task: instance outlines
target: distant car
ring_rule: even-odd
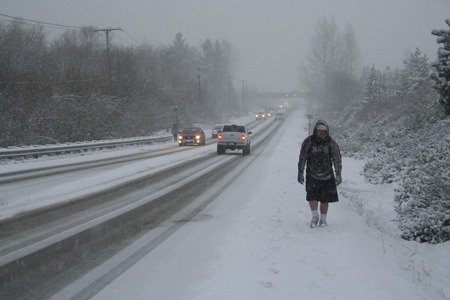
[[[256,120],[265,120],[265,113],[261,112],[258,112],[256,115]]]
[[[212,130],[212,139],[213,139],[217,138],[218,134],[222,132],[223,125],[222,124],[214,126],[214,128]]]
[[[178,135],[178,142],[179,146],[188,145],[205,145],[205,135],[203,131],[200,127],[188,127],[190,128],[185,128],[181,130],[181,131]]]
[[[268,111],[264,111],[266,112],[264,113],[267,118],[271,118],[272,117],[274,113],[273,110],[266,110]]]

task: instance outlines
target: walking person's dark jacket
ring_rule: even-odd
[[[306,164],[306,175],[318,180],[328,180],[334,177],[333,170],[333,164],[336,175],[340,179],[342,167],[342,160],[339,147],[335,140],[329,135],[329,126],[325,121],[319,120],[316,124],[312,135],[306,138],[302,144],[299,157],[298,168],[299,173],[303,174],[305,166]],[[318,138],[317,133],[317,125],[323,125],[327,128],[325,137],[321,139]]]

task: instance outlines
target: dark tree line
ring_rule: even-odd
[[[110,42],[109,60],[106,52],[105,35],[91,27],[85,27],[80,30],[68,30],[52,40],[42,27],[30,25],[18,20],[6,25],[0,24],[0,131],[0,146],[76,141],[147,135],[152,132],[168,128],[175,122],[175,110],[177,110],[178,122],[184,125],[201,121],[207,123],[240,111],[237,93],[232,80],[239,63],[238,54],[230,42],[205,40],[201,47],[190,46],[179,32],[171,44],[157,47],[148,44],[132,47],[119,46]]]
[[[330,121],[333,136],[338,140],[345,155],[352,155],[369,159],[362,172],[371,183],[387,183],[398,182],[400,186],[395,197],[398,223],[404,238],[423,242],[438,243],[450,240],[450,183],[449,179],[450,161],[450,137],[448,133],[449,121],[449,61],[450,47],[449,30],[433,30],[433,34],[438,37],[437,42],[442,45],[437,52],[437,60],[430,64],[426,55],[417,49],[405,56],[402,68],[379,70],[375,65],[362,68],[362,72],[358,74],[345,66],[348,61],[358,62],[356,49],[356,42],[349,48],[355,51],[345,50],[343,40],[354,41],[346,30],[343,34],[332,20],[323,19],[318,25],[315,33],[311,40],[311,55],[300,69],[302,82],[308,93],[312,111],[317,118],[324,118]]]

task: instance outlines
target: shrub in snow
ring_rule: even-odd
[[[334,137],[341,141],[342,151],[347,155],[369,158],[362,172],[369,181],[376,184],[398,182],[400,187],[395,198],[397,205],[397,220],[405,239],[411,239],[421,242],[437,243],[450,240],[450,170],[450,136],[448,132],[450,119],[444,116],[430,82],[425,76],[427,68],[426,57],[417,50],[405,61],[405,70],[381,73],[373,69],[369,70],[367,84],[375,85],[373,81],[391,78],[386,83],[378,84],[382,89],[377,91],[377,97],[367,97],[369,89],[365,89],[363,105],[345,108],[341,119],[334,118],[330,123],[336,124]]]
[[[401,143],[392,147],[387,147],[375,154],[364,167],[363,172],[371,183],[383,183],[400,182],[401,187],[395,199],[398,204],[397,209],[397,220],[405,238],[425,242],[435,243],[450,240],[450,159],[450,135],[446,134],[450,125],[449,118],[422,126],[420,130],[406,134],[400,138]]]
[[[403,177],[403,190],[395,197],[398,204],[396,209],[398,213],[398,220],[403,233],[403,237],[407,239],[412,239],[422,242],[438,243],[450,240],[450,136],[445,134],[446,129],[450,126],[450,119],[436,123],[426,129],[427,133],[416,147],[409,153],[410,157],[406,161],[406,167]],[[424,133],[419,132],[418,136]]]

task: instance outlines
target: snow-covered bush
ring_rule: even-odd
[[[448,119],[436,123],[424,129],[427,131],[423,136],[423,132],[418,132],[417,138],[421,138],[420,142],[408,154],[408,158],[403,160],[405,163],[405,169],[402,174],[403,190],[396,196],[398,217],[404,238],[408,239],[412,239],[422,242],[438,243],[450,240],[450,135],[446,134],[450,125],[450,119]]]
[[[353,134],[337,135],[337,139],[341,140],[347,155],[351,153],[355,156],[370,158],[362,171],[368,181],[376,184],[398,182],[400,187],[395,199],[398,204],[397,209],[397,221],[405,239],[413,239],[420,242],[438,243],[450,240],[450,137],[448,130],[450,123],[449,118],[438,121],[431,121],[421,125],[420,129],[415,131],[395,125],[401,124],[407,116],[398,117],[397,122],[393,122],[387,125],[379,122],[369,122],[364,125],[372,127],[367,135],[371,137],[371,141],[361,137],[364,133],[364,128],[352,127]],[[374,129],[379,134],[373,134]]]
[[[449,131],[450,119],[445,117],[444,112],[438,102],[438,96],[432,87],[430,78],[426,77],[430,68],[424,55],[418,49],[404,61],[405,69],[381,72],[371,68],[366,71],[367,78],[362,80],[363,85],[378,86],[377,93],[373,93],[370,89],[364,88],[364,101],[352,101],[358,105],[344,108],[340,114],[333,113],[325,118],[330,119],[334,131],[333,135],[339,142],[345,155],[369,158],[362,172],[370,182],[376,184],[397,182],[399,187],[395,200],[398,204],[396,208],[398,222],[404,238],[422,242],[437,243],[450,240],[450,136]]]

